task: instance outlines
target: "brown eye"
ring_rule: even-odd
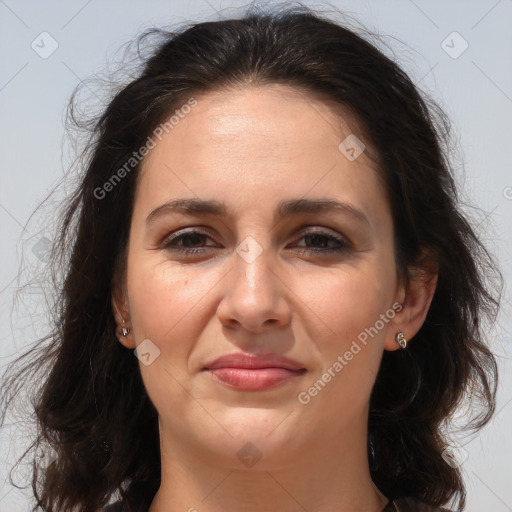
[[[204,246],[205,239],[212,239],[207,233],[196,230],[187,231],[175,234],[165,239],[161,247],[166,250],[177,251],[190,254],[199,254],[204,252],[209,247],[214,247],[212,246]]]
[[[299,246],[304,248],[307,252],[318,253],[339,253],[345,251],[350,248],[350,244],[346,239],[323,232],[311,232],[303,235],[300,239],[305,241],[305,246]]]

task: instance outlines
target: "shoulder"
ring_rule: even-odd
[[[383,511],[384,512],[450,512],[448,509],[435,507],[426,504],[413,497],[401,497],[403,498],[398,498],[389,503]]]

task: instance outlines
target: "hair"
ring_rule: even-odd
[[[61,225],[52,256],[62,272],[54,324],[48,337],[14,362],[21,367],[5,382],[3,398],[9,405],[29,377],[45,368],[46,373],[32,393],[38,436],[23,456],[42,450],[54,453],[50,465],[33,455],[32,488],[37,503],[33,510],[95,512],[119,495],[130,505],[139,496],[148,507],[160,484],[160,458],[157,413],[143,385],[136,357],[118,342],[111,304],[114,285],[122,280],[128,236],[140,162],[100,198],[98,192],[147,140],[155,128],[189,98],[215,91],[281,83],[322,98],[352,114],[363,128],[364,136],[373,149],[376,167],[385,184],[395,229],[396,272],[408,281],[421,269],[438,273],[437,287],[424,324],[406,350],[384,353],[370,400],[368,453],[373,482],[386,497],[413,496],[435,507],[457,499],[460,509],[465,505],[465,489],[460,468],[444,459],[448,443],[442,428],[466,399],[478,403],[468,425],[476,431],[488,422],[495,409],[497,364],[485,341],[484,327],[495,320],[499,306],[498,287],[491,284],[500,271],[463,212],[449,156],[450,127],[446,114],[425,94],[420,92],[407,74],[389,57],[357,32],[300,5],[274,11],[248,10],[243,17],[191,24],[176,31],[153,29],[138,37],[138,45],[155,36],[157,40],[136,77],[116,93],[92,125],[91,141],[84,152],[82,173],[61,214]],[[74,95],[67,109],[72,119],[75,114]]]

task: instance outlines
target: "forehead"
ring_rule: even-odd
[[[246,200],[258,198],[259,203],[251,205],[257,208],[262,199],[268,202],[277,195],[288,195],[298,197],[338,193],[344,196],[352,196],[353,201],[379,203],[375,195],[383,197],[383,188],[373,162],[368,156],[369,145],[356,119],[348,113],[304,91],[283,85],[256,86],[230,90],[220,90],[196,97],[197,104],[179,117],[179,122],[168,131],[144,159],[138,181],[137,197],[144,202],[158,203],[166,201],[171,197],[215,195],[250,207]],[[350,160],[340,148],[340,143],[354,136],[367,146],[357,159]]]
[[[328,103],[301,89],[279,84],[270,84],[263,86],[249,85],[245,87],[217,90],[204,94],[197,98],[197,105],[179,117],[173,116],[175,123],[164,135],[165,143],[160,145],[160,150],[152,151],[143,166],[143,171],[153,158],[157,158],[161,152],[170,149],[181,150],[182,156],[199,157],[192,149],[212,151],[211,141],[215,141],[218,147],[231,143],[230,150],[248,151],[248,149],[259,150],[262,156],[272,157],[285,151],[289,151],[291,157],[311,150],[311,146],[336,148],[341,140],[352,134],[356,134],[363,140],[362,129],[354,116],[340,106],[335,106],[333,102]],[[178,105],[176,112],[181,110]]]

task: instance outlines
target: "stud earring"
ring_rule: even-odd
[[[129,329],[124,326],[125,321],[124,320],[123,318],[122,336],[124,337],[128,336],[127,335],[130,331]]]
[[[405,349],[407,346],[407,340],[404,336],[403,332],[398,332],[396,335],[396,341],[399,345],[401,349]]]

